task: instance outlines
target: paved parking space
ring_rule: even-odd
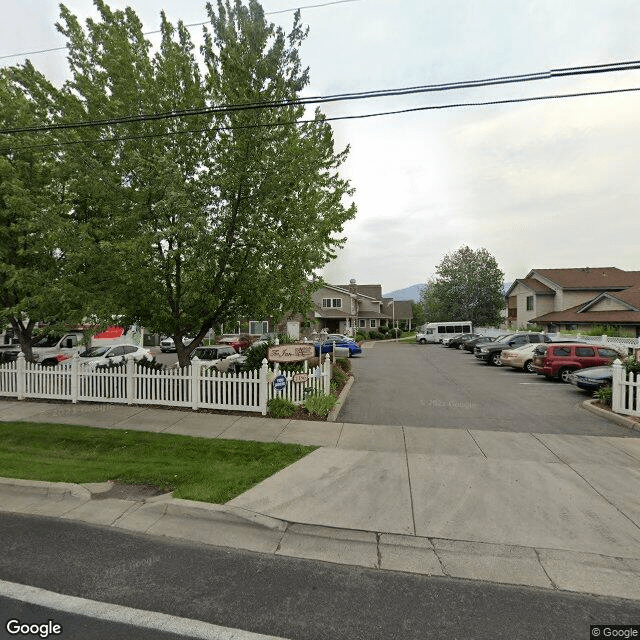
[[[444,348],[439,345],[425,345],[398,343],[377,343],[371,348],[365,349],[363,356],[351,360],[357,380],[339,416],[340,421],[351,423],[420,427],[537,433],[635,437],[640,435],[584,410],[581,405],[590,396],[570,385],[548,381],[542,377],[508,368],[499,368],[486,365],[467,352]]]

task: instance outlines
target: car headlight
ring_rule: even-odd
[[[479,353],[484,353],[482,354],[488,353],[488,350],[484,348],[480,348],[482,349],[479,349]]]

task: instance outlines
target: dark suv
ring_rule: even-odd
[[[476,345],[474,351],[475,357],[489,364],[502,367],[501,354],[504,349],[512,349],[530,343],[544,343],[552,341],[546,334],[538,333],[528,333],[518,333],[505,335],[492,342],[481,342]]]
[[[532,366],[538,374],[543,375],[548,379],[557,379],[567,383],[573,371],[584,368],[610,364],[617,358],[623,357],[617,351],[611,348],[587,343],[560,343],[551,345],[541,345],[534,350]]]

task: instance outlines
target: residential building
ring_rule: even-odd
[[[596,268],[532,269],[525,278],[515,280],[506,294],[508,325],[525,329],[528,323],[539,325],[551,332],[562,330],[587,330],[595,326],[610,326],[627,329],[635,335],[640,337],[640,271],[626,271],[613,267]]]

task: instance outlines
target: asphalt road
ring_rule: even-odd
[[[340,421],[352,423],[524,432],[639,437],[639,433],[614,424],[583,409],[580,404],[590,396],[571,385],[548,381],[544,377],[519,371],[509,367],[488,366],[468,352],[433,344],[421,345],[414,343],[376,343],[374,347],[365,349],[363,356],[350,359],[356,381],[339,416]]]
[[[293,640],[519,640],[587,640],[590,624],[637,624],[640,620],[640,602],[539,589],[381,571],[185,543],[57,519],[0,513],[0,580],[39,587],[57,593],[135,608]],[[0,637],[11,637],[4,628],[10,617],[39,624],[50,618],[63,626],[62,639],[148,638],[143,629],[101,623],[82,616],[71,616],[5,599],[0,592]],[[158,640],[175,636],[156,634]]]

